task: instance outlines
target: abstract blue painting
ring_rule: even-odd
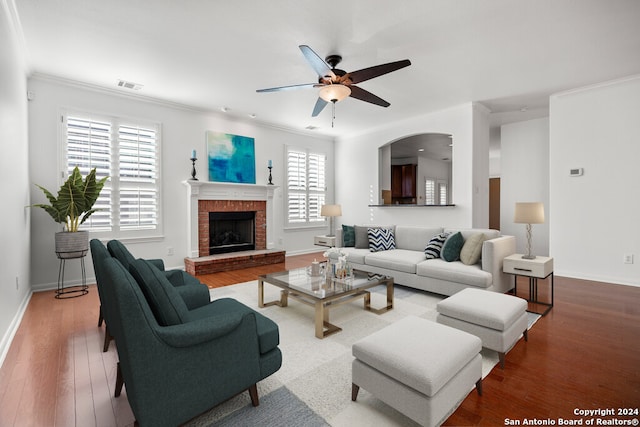
[[[216,132],[210,131],[206,131],[206,142],[209,176],[209,181],[218,182],[247,183],[256,184],[255,163],[255,155],[254,138]]]

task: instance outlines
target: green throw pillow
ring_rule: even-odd
[[[483,243],[486,239],[485,233],[477,233],[468,237],[464,243],[460,253],[460,259],[463,263],[467,265],[471,265],[476,264],[479,260],[481,255]]]
[[[441,252],[441,258],[448,262],[457,261],[460,256],[460,252],[464,244],[464,238],[460,232],[456,232],[456,233],[449,236],[444,245]]]
[[[343,247],[354,247],[355,245],[355,230],[354,226],[344,225],[342,225],[342,233]]]

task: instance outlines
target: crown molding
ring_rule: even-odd
[[[610,86],[632,81],[640,79],[640,74],[633,75],[617,79],[605,81],[568,90],[555,93],[550,96],[550,98],[561,98],[566,96],[596,89],[603,88]]]
[[[276,125],[268,122],[254,119],[246,119],[237,115],[227,113],[223,113],[207,108],[203,108],[139,94],[125,92],[125,89],[112,88],[45,73],[34,72],[28,77],[31,79],[58,84],[66,86],[119,97],[121,98],[139,101],[170,108],[197,113],[208,114],[212,114],[230,121],[236,121],[242,123],[275,130],[307,136],[334,142],[335,138],[329,135],[325,135],[317,134],[312,131],[308,131],[289,127]]]

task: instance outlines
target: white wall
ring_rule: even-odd
[[[490,162],[489,157],[490,145],[489,110],[481,104],[473,103],[473,115],[472,117],[473,123],[472,164],[473,219],[472,223],[473,227],[482,228],[487,228],[489,223],[489,178]]]
[[[394,224],[448,226],[464,228],[475,226],[473,212],[473,170],[476,163],[474,156],[486,156],[488,165],[488,152],[483,154],[473,150],[474,127],[473,120],[476,108],[473,104],[469,103],[460,106],[394,123],[366,133],[339,138],[336,144],[336,201],[342,205],[343,214],[337,222],[347,224]],[[378,162],[378,148],[392,141],[421,133],[447,133],[453,135],[453,177],[452,182],[454,207],[369,207],[370,204],[377,204],[380,198]],[[485,179],[488,183],[488,166]]]
[[[555,258],[556,273],[564,276],[640,286],[640,75],[630,78],[553,95],[550,100],[550,252]],[[580,177],[569,177],[570,168],[584,168],[584,175]],[[623,254],[634,254],[634,264],[623,264]]]
[[[490,138],[489,145],[490,143],[489,160],[489,174],[490,178],[499,178],[501,174],[501,155],[500,151],[501,141],[501,127],[495,126],[490,128]]]
[[[0,366],[3,361],[30,295],[29,252],[30,237],[29,224],[30,210],[24,207],[30,204],[29,189],[27,114],[26,82],[24,62],[13,19],[13,13],[5,1],[0,1],[0,146],[3,153],[0,157],[0,193],[2,197],[2,221],[3,225],[0,229],[0,304]]]
[[[257,184],[266,184],[268,175],[267,160],[273,160],[273,184],[280,186],[275,195],[275,246],[285,249],[288,254],[316,250],[313,245],[313,235],[326,233],[327,228],[298,231],[284,229],[282,189],[285,159],[284,146],[291,145],[326,150],[328,154],[329,202],[333,197],[333,140],[299,133],[289,132],[266,126],[249,119],[244,120],[218,113],[209,113],[145,99],[131,97],[41,76],[29,80],[29,88],[36,98],[29,103],[29,113],[31,181],[53,190],[59,187],[58,142],[58,127],[59,109],[63,107],[161,122],[162,126],[162,204],[164,219],[163,239],[148,243],[125,242],[136,256],[147,258],[163,258],[167,267],[183,268],[183,257],[187,255],[187,209],[186,188],[181,182],[191,177],[191,163],[188,159],[193,148],[205,153],[205,131],[210,130],[255,137]],[[37,209],[32,214],[32,243],[31,252],[33,289],[46,289],[56,287],[58,262],[53,250],[54,234],[59,228],[44,211]],[[78,283],[80,279],[79,262],[67,261],[66,283]],[[45,201],[42,193],[34,186],[31,196],[34,201]],[[85,261],[89,280],[94,280],[90,257]],[[206,179],[206,173],[201,162],[197,165],[199,179]],[[167,247],[174,247],[175,255],[167,256]]]
[[[500,204],[501,218],[500,225],[502,234],[516,236],[516,248],[518,253],[526,253],[526,232],[524,224],[515,224],[513,221],[516,202],[543,202],[545,209],[545,224],[532,224],[532,254],[537,255],[549,256],[549,224],[555,219],[549,215],[549,118],[541,118],[501,126],[501,197]]]

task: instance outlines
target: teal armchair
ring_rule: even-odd
[[[113,258],[103,243],[97,239],[92,239],[90,242],[90,247],[93,265],[96,278],[96,282],[100,303],[98,326],[100,327],[104,320],[105,326],[105,334],[103,346],[103,352],[108,351],[109,345],[112,338],[112,329],[114,325],[112,324],[115,320],[112,321],[113,316],[105,295],[105,287],[107,286],[105,282],[103,271],[104,259]]]
[[[186,306],[164,274],[148,261],[136,260],[130,266],[132,275],[115,258],[105,258],[101,268],[107,286],[105,296],[113,308],[113,314],[118,320],[114,331],[122,375],[131,407],[140,426],[175,426],[183,423],[237,394],[248,390],[254,407],[259,404],[256,383],[280,369],[282,356],[277,345],[279,341],[277,325],[265,317],[236,301],[228,298],[211,302],[206,315],[196,316]],[[261,331],[261,324],[273,326],[268,332]]]
[[[210,299],[209,288],[194,277],[182,270],[166,270],[162,259],[147,260],[160,270],[177,290],[189,309],[200,307],[209,303]],[[125,269],[129,269],[130,264],[136,259],[121,241],[117,240],[112,240],[107,243],[107,247],[112,256],[119,260]]]

